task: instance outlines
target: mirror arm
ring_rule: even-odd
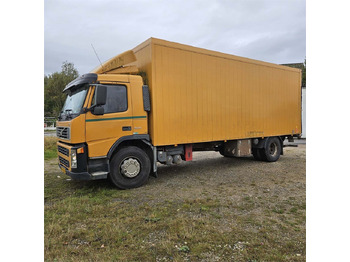
[[[90,112],[94,110],[93,109],[97,106],[96,105],[92,105],[92,106],[88,108],[86,107],[83,108],[83,112],[86,113],[90,111]]]

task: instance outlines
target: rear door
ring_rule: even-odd
[[[113,143],[123,136],[132,135],[133,125],[132,115],[133,117],[131,98],[130,86],[128,83],[124,84],[107,85],[107,100],[106,105],[104,105],[104,115],[95,115],[91,112],[86,113],[86,141],[88,145],[89,157],[102,157],[106,156]],[[91,104],[92,106],[94,103],[94,95],[93,93]]]

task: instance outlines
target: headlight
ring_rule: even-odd
[[[77,168],[77,160],[76,149],[72,149],[71,152],[71,167],[73,168]]]

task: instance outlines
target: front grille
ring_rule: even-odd
[[[56,134],[58,138],[66,139],[70,139],[70,128],[68,127],[56,127]]]
[[[59,163],[67,168],[69,168],[69,161],[65,159],[60,156],[59,157]]]
[[[69,149],[63,147],[58,145],[58,152],[64,155],[69,156]]]

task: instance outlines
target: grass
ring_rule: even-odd
[[[54,158],[57,158],[57,138],[55,137],[44,137],[44,159],[47,160]]]
[[[56,130],[52,130],[48,129],[46,130],[44,130],[44,132],[49,133],[56,133]]]
[[[303,261],[306,257],[296,256],[305,253],[304,230],[299,227],[305,223],[305,211],[303,205],[284,203],[270,209],[263,203],[272,203],[270,198],[259,200],[254,203],[268,213],[268,215],[256,214],[249,198],[242,198],[242,202],[237,205],[231,202],[221,203],[210,198],[186,199],[180,202],[172,201],[149,202],[145,199],[140,199],[136,190],[123,191],[117,190],[105,181],[83,182],[73,182],[59,177],[61,173],[45,173],[45,260],[50,261],[182,261],[186,260],[197,261],[205,260],[211,261],[218,257],[223,261]],[[277,217],[270,216],[277,210],[289,210],[289,216],[284,212],[277,212]]]

